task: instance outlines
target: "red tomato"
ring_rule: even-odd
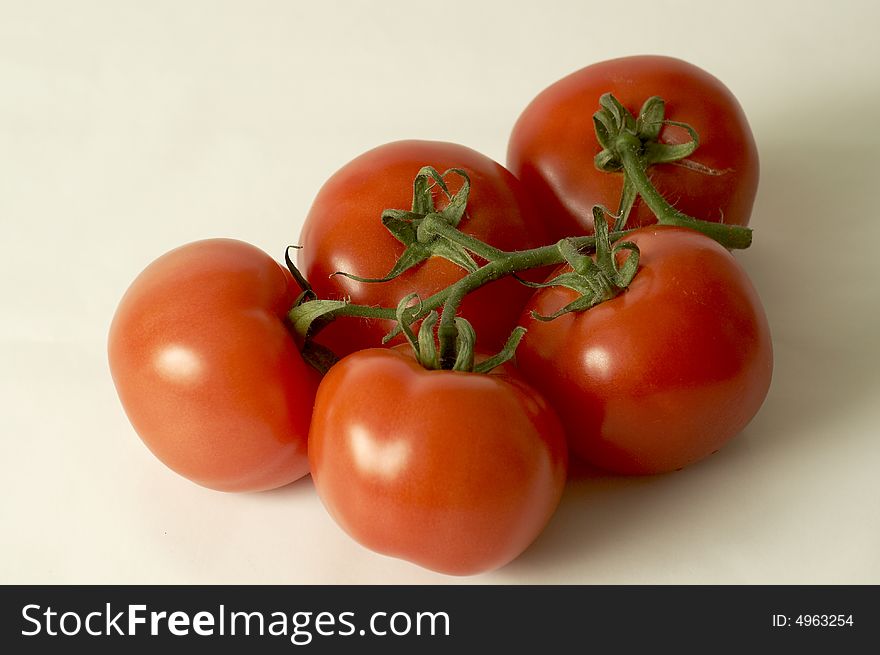
[[[516,179],[500,164],[462,145],[425,141],[401,141],[380,146],[354,159],[333,175],[320,190],[304,223],[298,264],[320,298],[350,298],[353,303],[395,307],[404,296],[414,292],[424,299],[466,275],[462,268],[440,257],[432,257],[392,281],[381,283],[362,283],[340,276],[330,277],[336,270],[378,279],[386,275],[403,252],[403,245],[389,233],[380,220],[384,209],[411,209],[413,180],[423,166],[432,166],[441,173],[450,168],[463,168],[472,180],[466,214],[459,226],[463,231],[504,251],[544,245],[545,232]],[[461,315],[473,322],[482,349],[497,349],[505,342],[531,292],[513,279],[503,279],[469,295],[461,305]],[[380,346],[382,337],[393,327],[394,323],[342,317],[321,332],[319,341],[341,355],[365,348]],[[459,190],[462,181],[453,174],[446,178],[452,192]],[[444,205],[440,192],[434,194],[438,209]]]
[[[312,474],[318,493],[330,513],[346,532],[365,547],[448,574],[467,575],[498,568],[518,556],[539,534],[558,505],[566,477],[567,453],[561,425],[542,397],[507,368],[488,374],[425,370],[408,353],[399,349],[368,349],[348,356],[331,368],[319,387],[309,441]]]
[[[116,388],[131,423],[150,450],[171,469],[202,486],[225,491],[259,491],[284,485],[308,473],[307,438],[312,405],[318,382],[317,373],[303,361],[286,327],[285,316],[299,292],[289,272],[256,247],[235,240],[215,239],[192,243],[173,250],[150,264],[129,287],[117,310],[109,333],[109,362]]]
[[[584,460],[610,471],[627,474],[653,474],[678,469],[711,454],[744,428],[761,406],[769,387],[772,369],[772,349],[768,325],[761,303],[744,270],[729,252],[708,237],[687,229],[656,226],[639,230],[626,237],[641,249],[640,268],[628,289],[615,298],[583,312],[567,314],[547,323],[528,316],[532,310],[547,316],[574,299],[574,292],[561,286],[539,290],[527,306],[522,323],[528,330],[516,354],[520,369],[558,411],[573,452]]]
[[[599,108],[599,97],[609,91],[635,116],[649,96],[661,96],[666,102],[667,120],[689,123],[699,135],[699,148],[685,161],[652,165],[647,172],[656,188],[677,209],[698,219],[747,226],[758,185],[759,166],[757,149],[745,115],[733,94],[717,79],[696,66],[674,58],[655,56],[633,56],[597,63],[569,75],[541,92],[522,113],[513,130],[507,156],[508,167],[520,180],[560,237],[592,231],[592,207],[598,203],[616,211],[621,197],[623,174],[601,172],[594,166],[594,157],[602,149],[595,134],[592,116]],[[657,222],[649,208],[638,197],[628,220],[629,228]],[[662,128],[659,141],[672,144],[685,143],[690,138],[684,129],[667,125]]]

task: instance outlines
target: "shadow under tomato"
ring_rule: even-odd
[[[516,560],[500,571],[501,576],[516,579],[536,577],[536,582],[565,583],[579,583],[608,582],[596,579],[587,566],[583,571],[584,579],[571,578],[572,565],[581,560],[585,562],[602,560],[609,550],[628,540],[636,539],[647,514],[657,511],[657,489],[669,484],[670,475],[637,477],[613,476],[583,465],[576,465],[576,470],[567,483],[560,505],[549,524],[533,544]],[[555,577],[564,571],[568,576],[568,580],[560,580]]]
[[[706,533],[719,529],[718,512],[725,513],[725,520],[720,528],[728,532],[727,537],[749,533],[749,515],[761,501],[744,481],[746,471],[754,470],[760,436],[748,428],[718,452],[682,470],[654,476],[620,476],[609,474],[573,459],[564,494],[559,507],[545,530],[521,556],[498,573],[504,579],[554,584],[599,584],[675,582],[683,560],[707,547]],[[656,570],[657,550],[669,549],[669,570]],[[761,478],[763,472],[759,471],[751,479]]]
[[[292,499],[315,493],[314,484],[310,474],[308,474],[286,485],[275,489],[245,495],[262,500],[276,502],[287,502]]]

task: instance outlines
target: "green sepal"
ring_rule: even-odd
[[[430,172],[426,171],[427,167],[423,167],[414,179],[413,186],[413,199],[411,205],[412,209],[412,213],[420,216],[428,213],[434,211],[434,206],[433,196],[431,193],[431,176]],[[439,188],[446,189],[445,183]]]
[[[513,330],[501,351],[492,357],[487,359],[473,367],[474,373],[487,373],[510,360],[515,356],[516,350],[527,330],[521,326],[517,326]]]
[[[342,271],[338,271],[332,274],[334,276],[342,276],[359,282],[368,283],[380,283],[387,282],[394,279],[406,271],[422,262],[433,254],[419,243],[415,243],[407,248],[388,273],[384,276],[380,278],[372,278],[362,277]]]
[[[294,279],[302,291],[295,303],[295,306],[307,300],[313,300],[317,299],[317,295],[314,291],[311,285],[305,277],[294,264],[290,254],[290,249],[301,249],[303,246],[293,245],[289,245],[285,250],[284,256],[285,264]]]
[[[594,163],[597,169],[606,172],[613,172],[621,170],[622,164],[615,150],[615,144],[620,131],[625,129],[627,122],[623,116],[629,114],[609,92],[600,97],[600,108],[593,116],[594,127],[598,141],[603,149],[594,157]]]
[[[288,313],[288,319],[295,333],[304,341],[307,339],[314,322],[349,304],[348,300],[311,300],[295,305]]]
[[[442,257],[464,269],[469,273],[476,271],[479,267],[476,262],[470,254],[464,247],[442,238],[437,238],[428,248],[430,255]]]
[[[615,271],[615,275],[613,281],[614,285],[621,289],[628,287],[637,273],[640,259],[640,251],[637,245],[628,241],[617,242],[614,248],[614,255],[613,260]],[[618,267],[617,260],[617,253],[622,250],[627,250],[631,252],[623,261],[622,265]]]
[[[583,276],[588,276],[595,273],[596,265],[592,258],[586,255],[582,255],[574,244],[567,238],[557,242],[557,247],[564,260],[569,264],[576,274]],[[597,251],[599,242],[597,238]]]
[[[594,128],[599,143],[603,149],[609,149],[613,147],[613,135],[616,135],[616,131],[607,112],[598,111],[593,117]]]
[[[636,128],[636,122],[631,113],[610,93],[604,93],[600,98],[599,102],[601,107],[610,115],[616,129],[615,132],[625,129],[631,132],[635,132]]]
[[[339,357],[328,348],[315,342],[308,338],[304,343],[300,351],[304,361],[318,371],[322,376],[327,373],[332,366],[339,361]]]
[[[474,368],[474,355],[476,340],[476,333],[470,322],[461,317],[455,317],[455,324],[457,329],[456,346],[456,355],[452,370],[457,371],[472,372]]]
[[[616,172],[622,170],[622,162],[611,149],[605,148],[594,157],[594,164],[597,169],[604,172]]]
[[[581,295],[580,297],[550,315],[542,315],[533,310],[530,314],[534,319],[545,322],[548,322],[568,313],[585,311],[602,302],[596,295]]]
[[[664,163],[669,163],[681,160],[691,155],[696,150],[699,145],[699,138],[697,132],[689,125],[685,123],[674,121],[662,120],[661,124],[677,126],[687,131],[690,137],[690,141],[682,144],[666,144],[655,141],[651,142],[647,142],[644,146],[644,155],[645,159],[648,164]]]
[[[421,356],[419,341],[413,332],[411,326],[413,319],[411,314],[409,314],[410,302],[416,298],[420,307],[421,301],[417,293],[411,293],[401,299],[396,308],[397,324],[418,358]]]
[[[614,229],[615,232],[624,230],[635,201],[638,196],[638,193],[629,176],[624,176],[621,198],[615,218]]]
[[[608,212],[601,206],[597,205],[592,208],[594,227],[594,231],[596,238],[596,249],[595,254],[597,267],[607,273],[614,269],[614,255],[609,235],[609,231],[605,215]]]
[[[435,327],[439,319],[439,313],[432,310],[422,321],[418,334],[419,352],[419,360],[424,367],[433,370],[439,368],[439,363],[436,345]]]
[[[665,101],[661,98],[657,96],[653,96],[647,99],[640,110],[638,118],[636,119],[635,132],[643,141],[656,141],[662,128],[665,114]]]
[[[611,285],[602,282],[599,277],[590,276],[575,272],[567,272],[560,275],[547,282],[542,286],[563,286],[576,292],[580,295],[574,300],[552,314],[545,316],[533,311],[531,313],[532,317],[542,321],[549,321],[571,312],[578,311],[583,311],[613,297]]]
[[[339,359],[333,351],[322,345],[315,343],[311,336],[316,329],[320,329],[321,323],[329,319],[332,313],[349,304],[349,301],[318,300],[310,286],[299,295],[293,307],[288,313],[287,317],[290,327],[295,334],[298,342],[300,352],[305,362],[313,367],[323,376]],[[285,258],[292,267],[289,257],[285,253]]]
[[[516,273],[512,273],[511,276],[520,284],[529,288],[537,289],[547,287],[546,283],[537,282],[533,282],[522,277]]]

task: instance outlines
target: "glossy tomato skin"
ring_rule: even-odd
[[[700,219],[747,226],[757,190],[759,171],[758,151],[742,107],[727,87],[707,72],[682,60],[660,56],[633,56],[597,63],[573,73],[542,91],[523,112],[514,127],[508,146],[507,165],[528,191],[559,237],[593,231],[591,208],[598,203],[615,212],[621,197],[623,174],[601,172],[594,166],[594,157],[601,149],[595,134],[592,116],[599,108],[599,97],[609,91],[636,117],[644,100],[656,95],[666,100],[666,120],[689,123],[698,133],[701,144],[688,159],[711,170],[674,163],[652,165],[647,173],[661,194],[678,210]],[[627,227],[637,227],[656,223],[656,218],[640,197],[636,200]],[[683,129],[667,125],[661,131],[660,142],[683,143],[690,139]]]
[[[767,393],[772,374],[772,348],[768,324],[760,300],[743,269],[728,251],[707,237],[687,229],[656,226],[637,230],[628,238],[641,249],[640,268],[628,289],[618,296],[584,312],[564,315],[550,322],[541,322],[528,315],[533,310],[546,316],[574,299],[574,292],[560,286],[539,290],[527,306],[522,322],[529,330],[517,352],[518,364],[527,380],[543,392],[562,418],[572,452],[584,460],[614,473],[649,474],[673,471],[706,457],[743,429],[759,409]]]
[[[465,276],[465,270],[444,259],[433,257],[395,279],[384,283],[362,283],[340,276],[330,277],[336,270],[378,279],[386,275],[403,251],[403,245],[382,226],[381,215],[385,209],[411,209],[413,180],[423,166],[431,165],[441,173],[450,168],[463,168],[472,180],[467,212],[459,226],[463,231],[505,251],[545,245],[545,230],[518,181],[504,167],[474,150],[452,143],[413,140],[394,142],[374,148],[345,165],[327,181],[317,195],[305,221],[300,240],[298,265],[321,298],[350,298],[353,303],[394,307],[403,297],[414,292],[424,299]],[[475,325],[482,349],[497,349],[504,343],[530,293],[513,279],[503,279],[467,296],[461,307],[461,314]],[[319,341],[341,356],[360,349],[381,346],[381,339],[393,326],[393,322],[345,318],[336,320],[320,334]],[[457,191],[462,181],[452,174],[447,179],[451,192]],[[438,208],[442,206],[440,193],[434,193]]]
[[[567,471],[567,451],[559,420],[541,396],[508,368],[503,373],[483,374],[424,370],[409,353],[398,349],[368,349],[346,357],[330,370],[319,387],[309,442],[313,479],[323,503],[342,528],[359,543],[377,552],[408,560],[433,570],[452,575],[468,575],[499,568],[519,555],[543,529],[559,502]]]
[[[111,373],[125,411],[142,440],[157,457],[177,473],[205,487],[225,491],[257,491],[280,487],[308,473],[307,440],[311,411],[319,377],[304,361],[283,322],[299,291],[289,272],[260,249],[237,240],[215,239],[191,243],[171,251],[150,264],[134,281],[119,304],[110,329],[108,348]]]

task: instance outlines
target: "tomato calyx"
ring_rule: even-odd
[[[561,239],[557,245],[561,255],[572,270],[562,273],[543,283],[520,282],[534,288],[544,288],[554,286],[563,286],[577,292],[580,296],[552,314],[544,316],[532,310],[531,316],[537,320],[549,321],[571,312],[583,311],[617,296],[627,288],[637,273],[640,255],[639,247],[629,241],[622,241],[612,244],[607,223],[604,216],[606,209],[595,205],[593,212],[596,235],[595,258],[581,254],[571,239]]]
[[[438,237],[435,231],[428,229],[428,225],[439,223],[456,229],[465,215],[470,188],[470,178],[462,168],[451,168],[441,174],[432,166],[423,166],[413,181],[413,197],[411,210],[385,209],[381,216],[382,224],[406,248],[388,273],[380,278],[366,278],[342,271],[334,273],[360,282],[371,283],[388,282],[433,256],[442,257],[471,273],[480,268],[467,249],[455,243]],[[453,194],[444,179],[452,173],[462,179],[461,187]],[[439,188],[447,201],[446,206],[438,210],[434,200],[434,188]]]
[[[656,95],[647,99],[640,110],[638,117],[634,118],[610,92],[600,97],[600,110],[595,113],[593,119],[598,140],[603,149],[595,158],[595,164],[598,169],[607,172],[619,171],[623,169],[622,161],[615,151],[615,140],[623,129],[638,137],[643,145],[642,155],[647,164],[674,162],[683,159],[693,153],[699,145],[699,135],[688,124],[665,120],[665,101]],[[662,125],[675,125],[687,131],[692,140],[681,144],[666,144],[658,141]]]
[[[469,321],[444,310],[445,318],[441,319],[437,311],[433,310],[423,317],[417,336],[412,330],[413,316],[420,314],[418,310],[413,315],[411,303],[416,299],[418,308],[421,302],[416,294],[410,294],[401,300],[396,309],[398,323],[418,362],[425,368],[431,370],[450,370],[462,372],[487,373],[513,358],[526,329],[519,326],[515,328],[502,349],[494,356],[479,362],[475,361],[476,332]],[[447,316],[452,316],[453,330],[444,329],[443,320],[449,320]]]
[[[624,176],[623,189],[614,229],[619,230],[625,225],[637,195],[641,197],[657,218],[659,224],[686,227],[706,234],[729,249],[745,249],[751,244],[752,232],[748,227],[709,222],[695,218],[677,210],[659,193],[650,180],[647,171],[652,164],[682,162],[690,168],[712,175],[720,173],[685,159],[699,146],[699,137],[693,128],[685,123],[665,120],[665,101],[655,95],[644,102],[637,119],[609,92],[600,97],[600,108],[593,117],[596,136],[603,149],[595,157],[596,168],[604,172],[622,172]],[[688,131],[691,140],[681,144],[668,144],[658,141],[663,125],[672,125]]]

